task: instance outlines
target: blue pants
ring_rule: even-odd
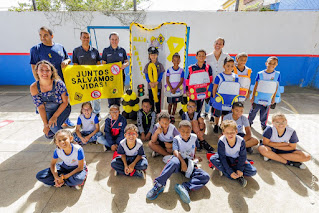
[[[124,171],[124,164],[121,158],[121,156],[117,156],[119,157],[114,158],[111,163],[111,167],[120,174],[122,175],[126,175]],[[148,162],[146,158],[145,157],[141,157],[143,158],[137,162],[134,168],[136,170],[146,170],[148,166]],[[127,164],[128,165],[129,165],[135,160],[136,156],[126,156]],[[135,174],[132,175],[135,176]]]
[[[68,178],[69,179],[64,180],[66,185],[71,186],[76,186],[82,184],[86,178],[87,172],[87,170],[85,166],[84,169],[82,171],[75,174]],[[39,181],[45,183],[43,184],[51,185],[51,186],[55,185],[53,173],[52,175],[50,168],[47,168],[37,173],[36,177]],[[58,175],[63,174],[67,174],[73,171],[73,170],[77,168],[77,166],[73,166],[71,167],[66,165],[62,162],[56,164]]]
[[[223,172],[224,175],[230,179],[232,179],[231,176],[231,174],[227,173],[222,164],[219,158],[219,155],[216,153],[215,155],[211,156],[210,161],[216,169]],[[243,174],[245,176],[254,176],[257,172],[256,168],[253,166],[247,161],[246,160]],[[235,173],[237,170],[237,159],[232,158],[230,157],[226,157],[229,165],[234,171]]]
[[[205,100],[205,113],[208,114],[209,114],[210,108],[211,110],[211,115],[213,115],[214,111],[214,110],[213,106],[212,108],[209,102],[207,103]]]
[[[268,117],[270,106],[265,106],[258,104],[253,104],[251,108],[249,113],[248,118],[250,125],[252,125],[258,111],[260,111],[260,119],[262,129],[267,127],[267,123]]]
[[[102,135],[98,137],[96,141],[101,144],[105,145],[106,147],[111,148],[111,146],[115,144],[119,144],[119,143],[122,139],[121,140],[120,135],[118,135],[114,137],[112,137],[112,140],[107,140],[103,134]]]
[[[101,101],[101,99],[97,99],[92,101],[91,102],[93,108],[93,112],[96,114],[99,114],[101,109],[100,105]]]
[[[204,170],[198,168],[194,168],[194,170],[191,176],[189,181],[187,182],[182,183],[182,184],[188,191],[193,190],[191,191],[197,190],[201,188],[209,181],[210,177]],[[167,180],[173,173],[177,173],[181,172],[181,165],[180,161],[177,157],[173,156],[168,162],[165,166],[160,175],[160,176],[154,180],[164,186],[165,185],[166,185]],[[184,172],[181,173],[185,174]]]
[[[57,119],[57,125],[52,127],[50,127],[50,130],[48,134],[49,138],[53,136],[58,130],[62,129],[62,124],[66,121],[69,116],[71,112],[71,107],[69,104],[65,109],[59,116]],[[47,120],[49,121],[50,119],[57,110],[57,109],[59,106],[60,105],[56,105],[52,104],[52,105],[47,104],[45,108],[46,110]]]
[[[98,132],[92,136],[87,143],[93,142],[97,141],[98,137],[102,136],[104,135],[100,132]],[[79,143],[82,144],[83,144],[81,140],[77,135],[76,132],[73,133],[74,141]],[[82,136],[83,137],[84,137],[92,133],[94,131],[82,131],[80,132]]]

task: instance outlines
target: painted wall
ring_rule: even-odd
[[[277,70],[282,71],[282,85],[294,85],[319,87],[319,12],[283,12],[279,13],[269,12],[240,12],[236,13],[224,12],[200,12],[186,11],[184,12],[159,12],[114,14],[109,16],[98,12],[75,12],[71,13],[67,12],[56,13],[30,12],[19,13],[11,12],[0,12],[0,25],[2,29],[0,44],[0,85],[27,85],[33,83],[33,78],[29,62],[30,58],[29,53],[30,48],[39,42],[38,29],[42,26],[47,26],[53,29],[55,42],[63,44],[68,52],[72,53],[73,49],[80,45],[79,34],[81,30],[85,30],[88,25],[103,26],[120,26],[127,25],[134,20],[148,26],[155,26],[161,23],[170,21],[185,22],[190,26],[189,64],[195,63],[194,55],[198,49],[202,48],[209,52],[213,51],[213,41],[219,36],[224,37],[226,41],[224,51],[233,55],[244,51],[250,55],[247,65],[257,72],[265,68],[265,62],[268,56],[273,55],[279,56],[279,63]],[[108,34],[115,30],[96,30],[96,34],[100,53],[108,44]],[[120,43],[129,53],[129,30],[117,30],[120,34]]]

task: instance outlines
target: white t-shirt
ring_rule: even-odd
[[[238,120],[234,120],[232,114],[234,113],[230,113],[226,115],[225,115],[223,120],[233,120],[236,122],[237,126],[238,133],[245,133],[244,131],[244,127],[246,127],[250,126],[249,123],[248,118],[242,115]]]
[[[220,72],[221,74],[224,70],[223,65],[224,65],[224,61],[226,57],[228,57],[230,56],[226,53],[221,52],[221,54],[218,60],[219,61],[217,61],[215,56],[213,52],[209,54],[208,54],[206,58],[206,63],[211,66],[214,79]]]

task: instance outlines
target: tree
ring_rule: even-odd
[[[120,11],[133,10],[134,6],[134,0],[35,0],[36,7],[38,11]],[[8,10],[10,11],[15,11],[19,12],[26,11],[33,11],[33,5],[31,0],[27,3],[17,3],[20,5],[17,7],[13,7]],[[148,0],[136,0],[138,6],[142,2],[150,1]]]

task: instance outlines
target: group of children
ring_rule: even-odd
[[[248,184],[244,176],[254,176],[258,171],[247,158],[247,153],[252,153],[252,147],[258,144],[258,139],[252,136],[251,125],[259,109],[262,128],[264,129],[263,138],[258,149],[265,161],[272,160],[304,169],[305,165],[301,163],[310,160],[310,156],[306,153],[296,149],[296,143],[299,141],[295,131],[287,125],[287,118],[281,113],[276,113],[272,119],[272,126],[266,126],[269,107],[275,103],[275,95],[279,86],[280,74],[275,69],[279,60],[275,57],[268,58],[266,65],[267,69],[258,73],[251,99],[252,108],[247,119],[243,114],[244,106],[242,102],[233,102],[230,110],[214,109],[215,123],[214,132],[218,133],[220,127],[223,135],[219,138],[217,153],[212,152],[215,151],[204,138],[206,127],[204,120],[200,115],[201,109],[205,98],[216,99],[221,82],[238,82],[239,76],[250,75],[251,70],[246,67],[247,55],[242,53],[236,57],[237,67],[233,58],[227,57],[224,62],[224,71],[216,76],[213,76],[211,67],[205,63],[206,53],[203,49],[196,53],[197,64],[189,66],[190,74],[186,77],[182,68],[178,66],[180,62],[180,57],[177,53],[172,56],[173,65],[166,73],[167,88],[171,95],[167,97],[169,113],[160,111],[160,105],[155,104],[151,88],[161,84],[161,80],[163,75],[162,66],[157,60],[158,52],[157,48],[149,48],[150,63],[154,63],[158,68],[159,74],[158,82],[151,82],[146,73],[146,79],[150,87],[150,98],[142,100],[142,108],[137,115],[137,124],[128,124],[125,118],[121,115],[119,105],[110,106],[109,115],[105,121],[104,134],[100,132],[99,120],[92,110],[90,102],[82,103],[81,114],[78,119],[76,130],[73,135],[67,130],[59,130],[54,137],[54,141],[57,147],[52,158],[51,167],[37,173],[37,179],[50,186],[60,187],[64,184],[78,188],[83,184],[87,174],[84,153],[81,145],[95,141],[104,145],[106,149],[116,152],[111,164],[117,175],[144,177],[148,164],[143,147],[143,142],[149,141],[148,145],[152,151],[152,157],[162,155],[165,166],[161,173],[154,181],[154,186],[147,194],[147,199],[154,200],[163,191],[168,178],[174,173],[182,172],[190,181],[175,185],[175,190],[179,195],[182,201],[186,203],[190,202],[189,192],[201,188],[209,181],[210,176],[196,165],[202,158],[195,159],[197,150],[205,149],[209,154],[210,167],[217,169],[221,175],[237,180],[243,188]],[[177,103],[180,102],[184,93],[180,88],[192,73],[206,72],[207,80],[204,87],[210,85],[211,93],[207,91],[204,99],[193,98],[190,83],[186,85],[185,92],[188,96],[187,111],[182,114],[182,120],[176,129],[174,122]],[[263,93],[258,85],[263,85],[265,81],[275,82],[276,89],[270,98],[259,97],[257,93]],[[219,128],[219,119],[222,115],[223,122]],[[157,94],[160,100],[161,89],[160,87]],[[63,163],[57,163],[58,158],[62,159]],[[244,98],[247,98],[249,93],[245,93]],[[154,104],[156,109],[154,113]]]

